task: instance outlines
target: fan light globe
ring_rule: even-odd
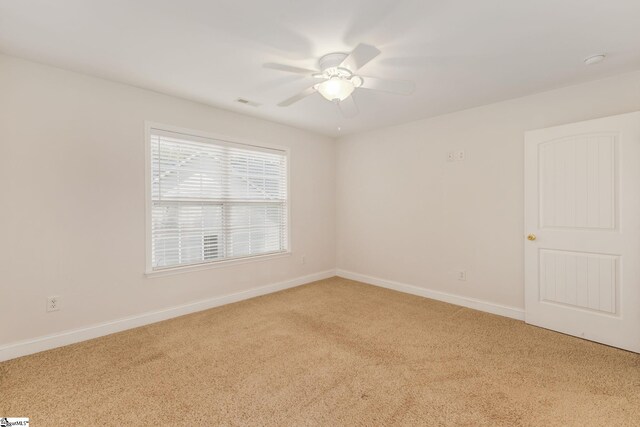
[[[332,77],[316,86],[318,91],[324,98],[330,101],[341,101],[347,98],[354,91],[355,87],[351,81],[338,77]]]

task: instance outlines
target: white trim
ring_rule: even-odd
[[[152,229],[151,212],[152,208],[151,197],[152,199],[151,188],[152,183],[151,176],[152,171],[151,160],[151,134],[152,122],[144,121],[144,135],[145,165],[144,169],[145,171],[145,243],[145,273],[153,272],[151,255],[152,249]]]
[[[442,292],[389,280],[378,278],[340,269],[336,269],[336,275],[340,277],[390,289],[401,292],[428,298],[453,304],[510,318],[518,320],[525,320],[525,315],[524,310],[519,308],[501,305],[486,301]]]
[[[132,316],[72,330],[65,331],[5,345],[0,347],[0,362],[35,353],[80,342],[192,313],[302,285],[308,283],[336,276],[423,297],[441,301],[519,320],[524,320],[524,310],[480,300],[428,289],[339,269],[325,271],[300,277],[277,283],[254,288],[235,293]]]
[[[152,248],[151,192],[151,152],[150,145],[152,130],[162,131],[181,134],[209,140],[215,140],[240,146],[245,146],[279,151],[284,153],[286,161],[287,207],[287,231],[286,251],[274,255],[285,256],[292,253],[292,212],[291,177],[291,148],[274,144],[258,142],[249,139],[233,137],[158,123],[152,121],[144,120],[145,180],[145,268],[144,272],[146,277],[160,276],[219,267],[262,260],[260,258],[275,254],[260,254],[242,258],[242,260],[226,259],[191,265],[181,265],[165,269],[154,270],[152,266],[151,254]]]
[[[145,272],[145,276],[149,278],[168,276],[187,272],[191,272],[228,267],[239,265],[264,261],[268,261],[280,258],[290,257],[292,254],[291,250],[290,251],[282,252],[255,255],[251,256],[225,259],[221,261],[213,262],[206,262],[195,264],[172,267],[154,270],[151,272]]]
[[[103,336],[157,322],[243,300],[260,296],[312,282],[329,278],[335,276],[335,270],[328,270],[277,283],[254,288],[235,293],[141,314],[71,330],[61,332],[0,346],[0,362],[27,355]]]
[[[145,120],[145,128],[150,134],[151,129],[153,129],[190,136],[221,141],[237,145],[242,145],[268,149],[286,152],[290,150],[287,146],[263,142],[259,142],[251,139],[238,137],[233,137],[226,135],[186,128]]]

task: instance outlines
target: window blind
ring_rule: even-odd
[[[175,133],[152,128],[150,133],[151,173],[151,263],[154,270],[179,266],[207,263],[287,251],[288,234],[287,165],[286,152],[282,151]]]

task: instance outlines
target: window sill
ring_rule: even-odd
[[[156,270],[146,271],[145,276],[149,278],[166,276],[197,271],[230,267],[243,264],[258,262],[262,262],[291,256],[291,251],[282,252],[227,260],[192,265],[173,267]]]

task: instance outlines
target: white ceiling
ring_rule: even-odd
[[[348,134],[431,116],[630,71],[640,69],[640,0],[627,0],[313,0],[0,0],[0,48],[1,52],[142,87],[330,135]],[[344,119],[334,105],[315,94],[287,108],[275,106],[278,102],[313,84],[313,79],[263,68],[261,64],[273,62],[314,69],[319,56],[330,52],[350,50],[360,42],[377,46],[383,53],[361,70],[363,75],[416,81],[416,92],[408,97],[358,89],[354,95],[361,113],[353,119]],[[607,61],[587,68],[582,61],[586,56],[602,52],[608,53]],[[234,102],[239,96],[263,104],[258,108]]]

